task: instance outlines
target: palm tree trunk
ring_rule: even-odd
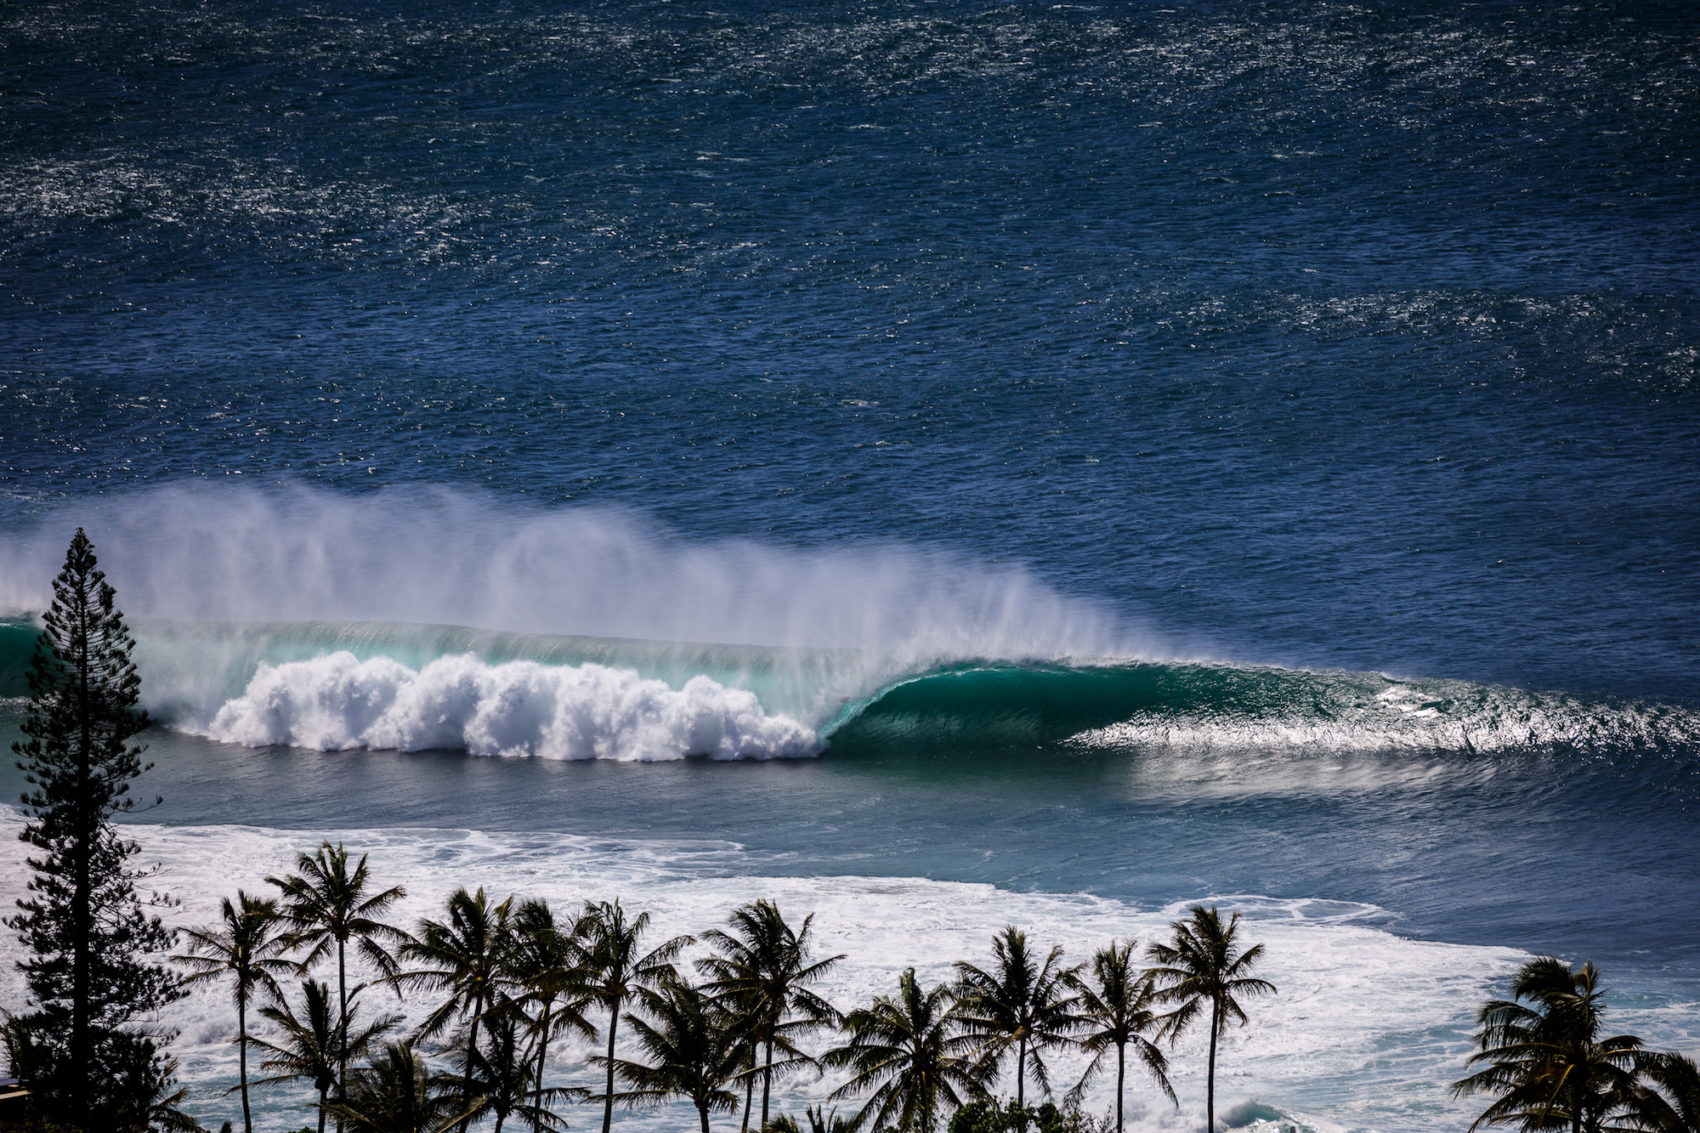
[[[1118,1043],[1118,1065],[1116,1099],[1116,1125],[1117,1133],[1123,1133],[1123,1115],[1125,1068],[1125,1043]]]
[[[1220,1012],[1219,1004],[1212,1003],[1211,1032],[1209,1051],[1207,1081],[1207,1133],[1214,1133],[1214,1078],[1219,1030]]]
[[[469,1031],[469,1038],[463,1078],[463,1100],[469,1104],[472,1098],[473,1070],[479,1026],[484,1008],[483,995],[475,997]],[[459,1125],[460,1133],[466,1133],[472,1119],[469,1114]]]
[[[607,1055],[607,1068],[605,1094],[605,1109],[602,1129],[604,1133],[609,1133],[611,1126],[613,1095],[615,1037],[618,1021],[619,1005],[617,1002],[613,1005],[608,1032]],[[706,1125],[706,1114],[704,1120]]]
[[[698,1106],[700,1121],[701,1133],[710,1133],[709,1118],[709,1112],[707,1106],[703,1105]]]
[[[1027,1115],[1024,1102],[1025,1063],[1026,1041],[1024,1036],[1018,1042],[1018,1065],[1017,1100],[1019,1129],[1024,1133],[1027,1127]]]
[[[337,1032],[337,1048],[338,1070],[336,1089],[337,1098],[340,1104],[346,1100],[345,1087],[347,1056],[347,1033],[348,1011],[346,985],[345,942],[338,938],[338,970],[340,1011]],[[343,1119],[339,1112],[336,1122],[336,1133],[343,1133]]]
[[[318,1133],[325,1133],[326,1117],[325,1107],[327,1103],[328,1092],[328,1088],[319,1090]]]
[[[754,1077],[753,1072],[746,1078],[746,1089],[740,1133],[748,1133],[753,1096]],[[753,1065],[754,1057],[754,1046],[750,1047],[750,1060]]]
[[[771,1033],[766,1040],[763,1082],[762,1117],[762,1124],[760,1128],[765,1130],[769,1120],[769,1099],[770,1093],[774,1040]]]
[[[245,997],[238,997],[237,1001],[239,1021],[239,1074],[245,1133],[253,1133],[247,1075],[247,1037],[245,1020],[246,1002]]]
[[[496,1116],[496,1120],[493,1133],[501,1133],[505,1117],[505,1113],[497,1112]]]
[[[539,1049],[535,1085],[535,1095],[534,1104],[541,1107],[542,1103],[543,1079],[549,1033],[549,1026],[550,1004],[545,1002],[540,1023],[540,1029]]]

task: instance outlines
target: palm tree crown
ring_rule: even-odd
[[[468,1117],[474,1108],[464,1101],[455,1085],[432,1073],[424,1058],[406,1043],[388,1043],[372,1063],[353,1072],[346,1081],[346,1097],[327,1106],[330,1113],[356,1133],[442,1133]]]
[[[1452,1085],[1454,1096],[1493,1092],[1499,1097],[1470,1125],[1472,1130],[1484,1125],[1509,1124],[1526,1131],[1569,1128],[1576,1133],[1599,1131],[1607,1114],[1629,1103],[1635,1091],[1635,1071],[1642,1061],[1640,1040],[1628,1034],[1601,1038],[1603,1007],[1598,971],[1590,961],[1574,971],[1561,959],[1543,955],[1524,964],[1513,984],[1513,1000],[1491,1000],[1478,1013],[1480,1050],[1469,1061],[1484,1068]]]
[[[1192,906],[1186,919],[1171,923],[1171,941],[1152,944],[1147,952],[1154,965],[1149,971],[1157,1001],[1176,1005],[1161,1020],[1161,1030],[1174,1042],[1208,1010],[1210,1033],[1207,1085],[1207,1130],[1214,1131],[1214,1080],[1218,1042],[1230,1021],[1244,1026],[1248,1020],[1238,1000],[1277,992],[1272,983],[1247,975],[1263,956],[1262,943],[1241,950],[1238,938],[1240,915],[1236,911],[1225,925],[1215,907]]]
[[[737,1095],[726,1087],[742,1070],[744,1052],[726,1011],[704,989],[670,978],[657,989],[642,989],[639,994],[651,1022],[633,1013],[625,1016],[649,1062],[608,1059],[607,1065],[632,1087],[619,1097],[632,1104],[679,1095],[689,1099],[698,1111],[702,1133],[708,1133],[710,1113],[736,1110]]]
[[[542,1104],[543,1076],[550,1039],[570,1030],[589,1038],[596,1030],[581,1011],[590,996],[584,985],[583,950],[570,932],[562,930],[545,900],[524,901],[513,915],[511,944],[508,964],[518,1000],[511,1006],[523,1016],[526,1034],[535,1045],[534,1090],[537,1104]],[[523,1015],[527,1008],[535,1008],[535,1016]]]
[[[728,931],[712,930],[703,936],[719,953],[699,961],[699,967],[708,978],[706,989],[721,997],[736,1016],[738,1026],[763,1053],[761,1125],[767,1125],[775,1051],[787,1056],[780,1069],[808,1061],[790,1038],[799,1031],[837,1022],[839,1012],[807,986],[821,979],[843,958],[841,954],[815,960],[811,955],[812,914],[795,930],[786,922],[775,903],[765,899],[737,908],[728,919]]]
[[[1025,1126],[1025,1083],[1029,1070],[1043,1091],[1050,1093],[1049,1073],[1043,1057],[1045,1050],[1067,1043],[1080,1024],[1069,995],[1067,979],[1072,970],[1061,967],[1062,947],[1052,947],[1042,960],[1035,957],[1024,934],[1012,924],[993,938],[993,963],[989,971],[961,961],[956,964],[958,979],[956,1017],[962,1032],[976,1040],[982,1059],[993,1072],[1012,1048],[1016,1053],[1017,1106]]]
[[[282,996],[276,975],[294,968],[294,964],[281,956],[287,942],[278,935],[278,914],[275,902],[257,898],[238,890],[236,904],[226,897],[221,904],[222,922],[220,926],[185,930],[189,951],[173,958],[191,970],[182,980],[185,985],[229,977],[238,1014],[239,1078],[245,1133],[252,1133],[247,1066],[248,1029],[246,1023],[247,1007],[256,990],[281,1000]]]
[[[621,1011],[637,992],[676,975],[672,962],[694,939],[689,936],[676,936],[645,952],[640,946],[650,920],[648,912],[629,918],[618,901],[586,904],[573,933],[581,943],[584,990],[609,1013],[606,1053],[603,1059],[607,1069],[604,1103],[603,1133],[608,1133],[612,1120],[616,1033]]]
[[[1093,1056],[1070,1096],[1077,1101],[1100,1072],[1109,1050],[1116,1051],[1116,1129],[1122,1131],[1126,1054],[1130,1046],[1160,1089],[1173,1102],[1176,1098],[1167,1077],[1167,1061],[1161,1050],[1145,1036],[1160,1024],[1152,1007],[1154,995],[1149,979],[1133,967],[1133,942],[1114,942],[1095,953],[1085,977],[1073,971],[1067,979],[1077,998],[1077,1011],[1085,1031],[1076,1041]]]
[[[363,1029],[352,1024],[358,1013],[358,1003],[350,1002],[350,1027],[345,1044],[340,1042],[338,1018],[327,984],[308,978],[302,981],[302,1012],[297,1016],[286,1003],[262,1008],[260,1013],[281,1031],[278,1042],[257,1038],[252,1043],[271,1055],[260,1064],[263,1070],[277,1071],[272,1077],[256,1080],[258,1086],[306,1079],[318,1093],[318,1131],[324,1133],[328,1093],[338,1080],[340,1055],[345,1051],[348,1058],[363,1057],[374,1040],[400,1023],[400,1016],[386,1015]]]
[[[922,992],[913,967],[901,975],[897,997],[878,996],[870,1007],[852,1011],[843,1021],[852,1041],[824,1055],[826,1065],[853,1070],[852,1078],[832,1094],[834,1100],[873,1091],[851,1123],[853,1128],[883,1129],[889,1126],[931,1133],[942,1116],[962,1104],[966,1097],[982,1091],[989,1074],[985,1064],[971,1057],[978,1043],[970,1036],[950,1034],[953,989],[944,983]]]
[[[282,900],[280,914],[288,929],[289,946],[309,949],[299,966],[303,973],[334,947],[337,962],[339,1005],[338,1028],[340,1046],[345,1046],[350,1017],[346,956],[349,946],[383,975],[393,975],[396,966],[387,946],[407,940],[405,933],[380,919],[406,892],[399,886],[374,891],[365,854],[351,868],[348,854],[340,842],[334,848],[327,840],[312,854],[298,853],[295,873],[285,878],[269,877],[266,882],[279,888]],[[348,1054],[345,1050],[338,1056],[338,1093],[347,1070]]]
[[[1636,1092],[1633,1111],[1642,1126],[1657,1133],[1700,1133],[1700,1070],[1692,1060],[1678,1053],[1648,1053],[1641,1056],[1640,1070],[1645,1080],[1658,1089],[1644,1088]]]
[[[471,1097],[473,1064],[477,1055],[479,1030],[487,1011],[503,998],[509,978],[506,962],[511,948],[512,897],[492,905],[481,886],[474,894],[461,887],[448,897],[446,921],[421,920],[415,937],[401,945],[400,957],[416,965],[391,977],[398,986],[419,986],[448,993],[443,1003],[420,1023],[416,1037],[422,1039],[438,1034],[454,1019],[465,1019],[468,1029],[463,1060],[465,1093]]]

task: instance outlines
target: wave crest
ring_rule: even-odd
[[[363,660],[341,650],[312,660],[261,666],[242,695],[223,704],[209,722],[185,728],[212,739],[252,746],[287,745],[319,749],[463,750],[472,754],[574,759],[664,760],[703,755],[718,759],[800,757],[818,751],[817,734],[788,716],[765,714],[755,694],[697,675],[678,689],[633,671],[598,665],[548,666],[522,660],[490,665],[469,654],[440,657],[415,670],[386,656]]]

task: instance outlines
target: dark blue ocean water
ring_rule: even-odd
[[[776,854],[773,871],[914,874],[1157,902],[1243,892],[1372,902],[1416,936],[1607,957],[1691,1024],[1696,931],[1700,660],[1700,10],[1687,4],[360,3],[125,6],[67,2],[0,7],[0,541],[0,604],[26,609],[44,551],[85,521],[137,614],[469,623],[514,631],[838,647],[851,637],[841,610],[755,617],[737,586],[897,594],[891,562],[957,563],[1031,585],[1174,655],[1359,674],[1316,694],[1298,750],[1245,720],[1282,719],[1304,689],[1188,700],[1187,728],[1229,720],[1238,739],[1200,764],[1151,738],[1173,722],[1151,709],[1134,741],[1073,756],[1051,716],[1020,757],[972,728],[786,766],[595,767],[249,749],[159,732],[167,821],[380,827],[387,822],[731,838]],[[1317,724],[1378,697],[1373,673],[1428,681],[1399,712],[1491,699],[1501,740],[1401,744]],[[441,551],[442,592],[393,578]],[[833,817],[826,832],[782,805],[799,797]],[[465,576],[483,597],[459,607],[441,596]],[[658,620],[651,599],[675,592],[689,609]],[[588,545],[596,578],[557,565]],[[491,547],[514,572],[478,572]],[[458,539],[442,515],[479,515]]]

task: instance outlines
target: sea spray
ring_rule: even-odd
[[[529,756],[557,759],[671,760],[694,755],[725,759],[805,756],[817,751],[816,733],[791,718],[765,714],[754,694],[696,675],[677,690],[631,671],[598,665],[546,666],[524,660],[490,665],[469,654],[437,658],[417,671],[387,657],[362,660],[344,651],[311,660],[261,666],[243,695],[224,704],[209,722],[185,728],[218,740],[254,746],[284,744],[330,751],[364,747],[411,751],[448,748],[478,755]]]
[[[796,548],[739,540],[694,541],[631,511],[604,507],[534,507],[467,490],[399,488],[353,497],[302,486],[269,490],[204,485],[151,488],[46,515],[0,545],[0,615],[42,609],[54,546],[63,546],[63,528],[82,524],[98,537],[132,616],[237,621],[371,621],[433,623],[532,633],[848,650],[906,667],[958,657],[1045,658],[1148,655],[1157,650],[1147,635],[1095,602],[1060,594],[1017,564],[988,564],[936,549],[889,544]]]

